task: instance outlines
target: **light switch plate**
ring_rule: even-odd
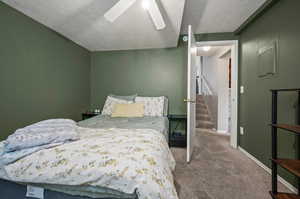
[[[244,127],[240,127],[240,135],[244,135]]]
[[[244,92],[244,86],[240,86],[240,93],[243,94]]]

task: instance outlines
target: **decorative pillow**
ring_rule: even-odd
[[[101,114],[104,115],[111,115],[115,104],[130,104],[134,102],[132,101],[123,100],[115,98],[114,98],[110,96],[108,96],[106,100]]]
[[[137,96],[137,94],[126,96],[120,96],[111,94],[108,96],[115,98],[128,101],[134,101]]]
[[[111,117],[143,117],[144,115],[144,104],[142,103],[134,103],[132,104],[115,104]]]
[[[164,102],[165,97],[163,96],[161,97],[136,97],[135,101],[138,103],[143,103],[144,105],[145,112],[144,115],[147,116],[163,116],[164,112]]]

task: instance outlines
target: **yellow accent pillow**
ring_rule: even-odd
[[[112,112],[111,117],[143,117],[144,115],[144,104],[142,103],[135,103],[131,104],[115,104]]]

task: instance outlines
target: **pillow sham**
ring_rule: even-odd
[[[107,98],[103,107],[101,114],[104,115],[111,115],[115,104],[130,104],[134,102],[132,101],[123,100],[115,98],[114,98],[110,96],[107,96]]]
[[[108,96],[115,98],[128,101],[134,101],[137,96],[137,94],[126,96],[122,96],[111,94]]]
[[[143,103],[144,105],[144,115],[147,116],[163,116],[164,114],[164,104],[165,98],[164,96],[160,97],[141,97],[137,96],[135,100],[136,103]]]
[[[111,117],[143,117],[144,115],[144,104],[142,103],[134,103],[132,104],[115,104],[114,108],[113,109],[113,113],[112,111]]]

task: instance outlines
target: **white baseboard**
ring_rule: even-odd
[[[230,136],[230,135],[227,131],[223,130],[217,130],[218,135],[219,134],[226,135]]]
[[[250,154],[245,150],[239,146],[238,149],[240,151],[246,155],[246,156],[252,160],[258,165],[266,171],[271,175],[271,169],[269,168],[264,164],[257,159],[253,156]],[[284,179],[278,175],[278,181],[280,182],[293,192],[296,193],[298,192],[298,189]]]

